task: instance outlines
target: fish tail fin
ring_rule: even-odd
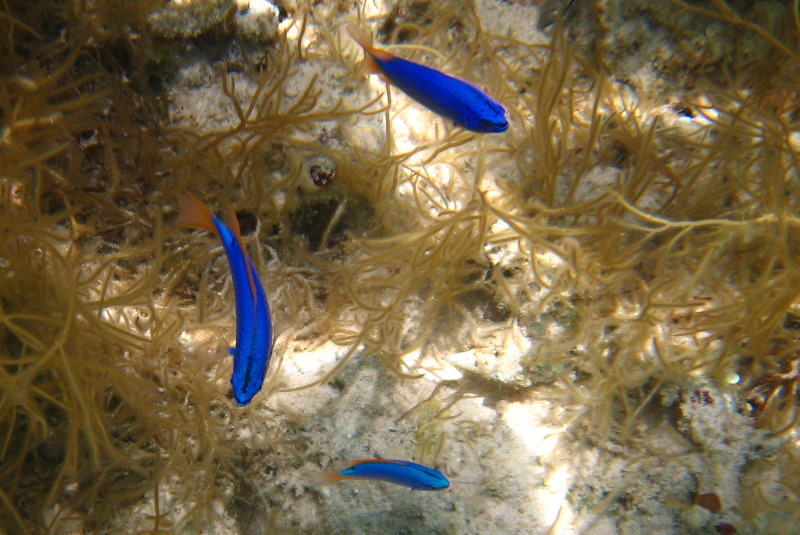
[[[375,59],[371,54],[367,53],[363,62],[362,67],[366,74],[379,74],[383,77],[382,71],[379,65]]]
[[[330,471],[328,472],[315,472],[307,475],[305,479],[307,483],[316,486],[326,486],[334,484],[346,478],[346,477],[337,472]]]
[[[373,36],[362,26],[356,23],[351,22],[346,25],[346,29],[348,33],[365,51],[373,48]]]
[[[181,228],[198,229],[206,230],[218,236],[220,235],[213,220],[213,213],[210,208],[197,197],[186,191],[182,191],[177,194],[177,199],[180,210],[179,216],[175,222],[175,225]]]
[[[355,23],[348,23],[346,27],[348,34],[364,49],[365,57],[363,64],[363,69],[366,74],[382,74],[382,70],[376,60],[387,61],[393,57],[390,53],[373,47],[373,36],[363,27]]]

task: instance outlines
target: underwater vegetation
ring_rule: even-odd
[[[118,148],[110,149],[110,139],[116,139],[132,118],[123,112],[115,125],[101,118],[119,88],[65,39],[56,39],[57,13],[38,12],[33,6],[27,14],[3,13],[2,112],[0,230],[2,277],[0,284],[0,353],[2,360],[0,399],[0,518],[9,532],[29,533],[48,524],[63,522],[70,509],[56,506],[68,502],[78,510],[85,509],[101,495],[126,495],[143,482],[147,485],[154,461],[145,446],[153,437],[141,428],[134,414],[150,397],[145,389],[141,399],[135,396],[144,380],[135,373],[128,373],[126,359],[142,353],[150,341],[170,332],[170,322],[158,323],[146,339],[141,333],[157,314],[149,298],[162,254],[152,239],[152,230],[160,224],[151,217],[147,234],[130,211],[107,208],[113,199],[97,200],[92,211],[85,210],[101,182],[118,184],[133,163],[113,151],[136,146],[137,140],[120,140]],[[101,504],[95,509],[101,516],[110,514]],[[159,418],[149,409],[142,420]]]
[[[559,408],[558,422],[587,443],[636,452],[655,423],[669,425],[697,450],[713,449],[676,420],[697,390],[696,411],[719,406],[718,390],[776,447],[768,453],[752,453],[744,467],[740,506],[723,489],[699,489],[675,499],[687,507],[713,490],[722,496],[718,522],[767,533],[785,528],[800,497],[797,430],[800,419],[800,318],[798,109],[798,4],[744,7],[738,2],[670,2],[669,9],[642,9],[654,29],[713,28],[682,86],[647,85],[635,67],[619,58],[612,16],[633,8],[614,3],[545,2],[556,16],[543,45],[521,30],[491,23],[477,2],[399,2],[374,17],[360,4],[280,3],[278,33],[266,44],[237,42],[232,3],[208,2],[215,19],[184,34],[154,33],[151,14],[165,3],[142,1],[3,4],[0,13],[0,453],[0,527],[12,533],[106,532],[131,528],[152,533],[210,532],[221,517],[245,532],[250,509],[291,512],[295,500],[320,500],[320,494],[271,483],[325,455],[310,437],[302,406],[278,408],[281,396],[311,396],[325,385],[344,390],[352,367],[375,361],[382,373],[405,385],[435,369],[451,368],[454,354],[481,353],[482,361],[438,383],[395,415],[417,424],[416,460],[432,466],[449,460],[446,433],[467,443],[493,440],[479,424],[457,418],[461,401],[480,396],[488,405],[539,399]],[[262,392],[247,409],[238,407],[228,391],[232,364],[225,350],[234,331],[230,270],[213,238],[174,229],[177,191],[199,191],[214,206],[231,203],[273,306],[277,358],[333,344],[342,348],[339,359],[312,377],[291,380],[276,364]],[[372,26],[389,51],[476,81],[508,110],[509,130],[488,137],[452,127],[383,84],[370,87],[357,66],[361,53],[343,29],[350,21]],[[205,76],[218,91],[219,116],[200,122],[184,105]],[[327,530],[335,521],[309,517],[288,522],[299,531]],[[597,511],[624,507],[621,490],[592,502]],[[737,34],[735,54],[719,53],[721,37]],[[198,57],[207,58],[207,70],[186,82]],[[597,32],[584,42],[573,37],[587,28]]]

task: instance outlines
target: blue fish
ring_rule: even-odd
[[[255,395],[262,387],[269,364],[272,346],[272,327],[268,302],[261,282],[256,272],[254,264],[243,244],[239,224],[232,207],[228,204],[228,217],[231,228],[226,227],[201,200],[187,192],[181,192],[176,196],[181,211],[175,225],[182,228],[203,229],[216,235],[222,242],[232,273],[235,297],[237,326],[236,331],[236,347],[230,349],[234,359],[233,373],[231,380],[235,400],[241,407],[249,404]]]
[[[395,56],[390,53],[372,46],[372,37],[361,27],[351,24],[346,27],[352,38],[364,49],[366,72],[373,74],[380,74],[383,78],[426,107],[439,115],[453,120],[456,125],[479,133],[493,133],[507,131],[508,125],[504,108],[480,89],[464,81],[447,75],[434,69]]]
[[[346,479],[374,480],[387,482],[409,487],[413,490],[423,490],[430,491],[447,489],[450,484],[447,478],[438,470],[408,461],[384,459],[368,459],[352,461],[348,467],[338,472],[326,472],[319,474],[314,481],[319,484],[331,484]]]

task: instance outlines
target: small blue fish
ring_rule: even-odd
[[[409,487],[413,490],[425,490],[430,491],[447,489],[450,484],[447,478],[438,470],[408,461],[384,459],[352,460],[350,466],[338,472],[326,472],[316,475],[315,482],[322,485],[331,484],[346,479],[376,480],[383,481]]]
[[[272,345],[272,328],[269,308],[265,292],[256,272],[254,265],[243,244],[239,224],[232,207],[228,204],[228,216],[231,229],[225,226],[201,200],[187,192],[181,192],[176,196],[181,211],[175,225],[182,228],[203,229],[216,235],[221,240],[231,268],[234,286],[237,324],[236,331],[236,347],[231,349],[231,354],[235,357],[231,382],[236,402],[241,406],[247,405],[261,388],[268,368]]]
[[[351,24],[346,27],[352,38],[364,49],[366,72],[373,74],[378,74],[424,106],[442,116],[453,120],[456,125],[479,133],[491,133],[507,131],[508,125],[504,108],[481,90],[466,82],[442,73],[434,69],[397,57],[386,51],[372,47],[372,37],[361,27]]]

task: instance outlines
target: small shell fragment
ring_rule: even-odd
[[[721,501],[719,497],[716,493],[705,493],[697,496],[694,501],[695,504],[700,506],[714,514],[720,513],[722,507]]]
[[[306,159],[303,163],[303,173],[310,183],[308,187],[304,187],[304,189],[309,189],[321,188],[329,186],[336,176],[336,165],[334,161],[325,155],[317,154]]]

